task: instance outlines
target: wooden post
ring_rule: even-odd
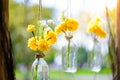
[[[8,25],[9,21],[9,10],[8,12],[9,8],[9,0],[0,0],[0,80],[14,80],[14,75],[13,60],[12,53],[11,49],[12,49],[11,43],[10,34],[8,30],[8,27],[9,23]]]
[[[120,0],[117,0],[117,7],[116,20],[116,31],[115,44],[116,57],[117,59],[116,60],[117,64],[116,71],[117,71],[116,76],[114,80],[120,80]]]

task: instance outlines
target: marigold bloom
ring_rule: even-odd
[[[58,35],[59,34],[63,32],[66,32],[67,31],[67,27],[65,23],[64,22],[60,23],[55,29],[55,31]]]
[[[71,30],[72,32],[77,30],[78,29],[78,25],[79,25],[78,21],[72,18],[67,18],[65,21],[66,26],[67,24],[67,28],[70,32]]]
[[[49,44],[54,44],[57,40],[57,36],[55,32],[51,31],[47,31],[46,35],[45,33],[45,38]]]
[[[55,32],[58,34],[62,33],[61,32],[61,31],[58,26],[56,27],[55,28]]]
[[[95,34],[101,38],[105,38],[106,36],[106,31],[101,28],[101,26],[98,26],[95,31]]]
[[[28,42],[28,47],[31,49],[35,51],[37,50],[37,42],[36,38],[33,37],[29,39]]]
[[[35,29],[36,29],[34,25],[28,25],[27,30],[29,32],[35,31]]]
[[[96,19],[96,20],[91,22],[88,24],[88,28],[87,32],[89,33],[93,33],[101,38],[105,38],[106,36],[106,31],[102,29],[102,27],[99,23],[100,19]]]
[[[50,43],[49,45],[47,41],[43,39],[39,39],[38,44],[38,50],[42,51],[43,52],[47,52],[50,48]]]

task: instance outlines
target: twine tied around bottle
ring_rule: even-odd
[[[38,53],[34,56],[37,58],[44,58],[45,56],[43,52],[39,53]]]
[[[73,36],[71,35],[69,36],[65,36],[66,39],[69,40],[73,38]]]

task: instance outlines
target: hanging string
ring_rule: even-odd
[[[39,9],[38,16],[38,20],[42,20],[42,0],[39,0]]]
[[[40,23],[41,25],[40,21],[42,20],[42,0],[39,0],[39,4],[38,13],[38,22],[39,23],[38,26],[39,24],[38,29],[37,33],[39,37],[39,34],[41,34],[43,38],[43,28],[41,32],[40,27]]]
[[[71,0],[69,0],[69,7],[70,17],[72,17],[71,8]]]
[[[96,2],[96,0],[93,0],[92,4],[93,2],[92,6],[91,17],[91,18],[93,21],[96,15],[95,12],[96,9],[95,8],[96,4],[95,6]]]
[[[71,17],[72,16],[71,13],[71,0],[67,0],[67,17]]]

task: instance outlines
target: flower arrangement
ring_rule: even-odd
[[[103,58],[102,60],[101,47],[101,43],[98,42],[98,37],[104,39],[102,38],[106,38],[107,33],[106,32],[102,27],[102,20],[101,19],[97,17],[94,21],[91,21],[89,22],[87,32],[91,34],[92,34],[93,39],[94,43],[93,49],[91,53],[89,55],[89,60],[88,58],[89,62],[89,66],[91,70],[95,72],[99,72],[101,69],[102,62]]]
[[[78,21],[76,19],[72,18],[66,18],[63,14],[62,17],[62,22],[59,24],[58,25],[55,29],[55,32],[58,34],[64,33],[66,37],[71,36],[72,36],[72,34],[70,34],[78,29],[79,22],[78,24]]]
[[[105,38],[106,36],[106,32],[102,27],[101,20],[98,16],[94,21],[91,21],[89,22],[87,31],[88,33],[92,33],[97,36],[101,38]]]
[[[31,37],[28,41],[28,46],[30,49],[41,53],[42,52],[46,52],[51,48],[49,47],[57,41],[57,37],[55,32],[48,26],[49,25],[53,23],[51,20],[51,23],[48,19],[48,24],[45,22],[47,21],[40,21],[38,25],[38,30],[40,30],[37,35],[35,33],[36,29],[35,25],[28,25],[27,31],[32,33],[33,37]],[[40,28],[42,29],[39,29]]]
[[[70,64],[70,59],[71,58],[70,55],[72,51],[71,50],[73,50],[73,49],[71,49],[70,45],[71,46],[71,40],[73,38],[73,32],[75,32],[78,29],[79,23],[78,20],[74,19],[74,18],[69,17],[67,18],[64,14],[62,16],[61,19],[62,19],[62,22],[60,23],[56,26],[55,31],[58,35],[63,33],[65,35],[65,37],[68,43],[67,43],[67,49],[62,52],[65,52],[65,56],[64,57],[66,56],[66,60],[65,60],[66,61],[65,64],[67,68],[69,68],[71,64]],[[76,46],[72,47],[73,48]],[[64,65],[64,62],[63,65]],[[65,49],[65,48],[64,48]],[[63,53],[62,53],[63,54]],[[63,57],[62,57],[63,58]],[[64,61],[64,60],[63,60]],[[74,61],[73,61],[74,62]],[[74,64],[74,63],[73,64]]]
[[[53,26],[53,22],[54,23],[52,20],[48,20],[47,22],[43,20],[38,22],[38,26],[37,27],[34,25],[28,25],[27,30],[27,31],[32,33],[33,37],[29,38],[28,41],[28,47],[32,50],[37,52],[36,54],[36,58],[34,62],[33,61],[32,70],[32,80],[39,80],[43,79],[48,80],[49,76],[48,71],[48,67],[47,63],[43,60],[45,59],[41,59],[46,55],[44,53],[48,51],[50,49],[51,45],[55,43],[57,41],[57,37],[56,33],[48,26]]]

